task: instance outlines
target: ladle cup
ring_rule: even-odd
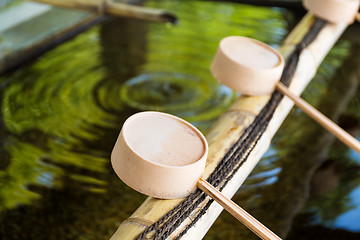
[[[214,77],[221,83],[229,87],[238,92],[248,95],[261,95],[270,94],[276,89],[288,97],[301,109],[330,132],[351,148],[360,153],[360,142],[353,137],[301,98],[292,93],[288,88],[279,81],[284,67],[284,62],[283,58],[276,50],[264,43],[251,38],[236,36],[231,36],[223,39],[220,43],[217,51],[211,65],[211,71]]]
[[[341,23],[343,22],[349,24],[353,23],[356,20],[360,22],[360,14],[358,11],[360,3],[360,0],[303,0],[304,7],[315,15],[332,23]]]
[[[133,115],[126,120],[118,137],[111,155],[111,162],[114,170],[121,180],[132,188],[142,193],[153,197],[165,199],[172,199],[185,197],[189,195],[198,187],[216,201],[230,213],[246,226],[263,239],[281,239],[245,211],[207,182],[201,178],[204,170],[208,152],[208,144],[201,132],[189,123],[177,117],[168,114],[157,112],[142,112]]]

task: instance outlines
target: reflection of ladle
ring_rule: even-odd
[[[111,155],[111,160],[113,168],[121,180],[134,189],[149,196],[166,199],[174,199],[188,196],[198,187],[220,204],[225,209],[256,234],[263,239],[281,239],[232,201],[226,197],[210,184],[201,178],[204,170],[208,152],[208,144],[202,133],[189,123],[179,118],[168,114],[157,112],[142,112],[134,115],[127,119],[124,124]]]
[[[288,88],[279,81],[284,67],[284,61],[281,55],[274,49],[262,42],[252,39],[244,37],[233,36],[225,38],[221,41],[211,66],[211,72],[218,81],[238,92],[249,95],[260,95],[269,94],[276,89],[291,99],[301,109],[325,128],[354,150],[360,153],[360,143],[353,137],[305,101],[288,90]]]

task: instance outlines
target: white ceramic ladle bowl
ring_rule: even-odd
[[[360,15],[358,11],[360,4],[360,0],[303,0],[304,7],[318,17],[326,20],[332,23],[345,23],[350,24],[354,22],[355,20],[360,21]]]
[[[294,103],[306,113],[329,131],[354,150],[360,153],[360,142],[353,137],[305,101],[291,92],[279,81],[281,77],[284,66],[284,61],[281,55],[274,49],[264,43],[251,38],[236,36],[229,36],[221,41],[210,68],[213,75],[218,81],[238,92],[248,95],[259,95],[270,94],[276,89],[294,101]]]
[[[210,196],[221,205],[230,213],[260,237],[264,239],[271,239],[276,240],[281,239],[273,233],[249,214],[208,183],[201,178],[204,170],[208,152],[208,144],[202,133],[189,123],[177,117],[167,114],[159,112],[142,112],[133,115],[126,120],[117,140],[111,155],[111,160],[113,168],[120,179],[132,188],[140,192],[153,197],[167,199],[172,199],[185,197],[189,195],[198,187]]]

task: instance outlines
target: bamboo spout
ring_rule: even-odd
[[[177,17],[172,13],[165,10],[136,6],[116,2],[109,0],[29,0],[31,1],[41,3],[48,4],[60,7],[90,11],[99,13],[100,14],[107,14],[115,16],[125,17],[158,22],[170,22],[174,24],[178,21]]]

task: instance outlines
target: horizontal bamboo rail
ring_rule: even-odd
[[[240,96],[228,110],[228,111],[221,116],[208,133],[206,137],[209,144],[209,151],[208,160],[203,178],[207,179],[230,147],[236,142],[243,132],[253,121],[256,116],[266,104],[271,96]],[[300,95],[316,73],[317,68],[342,33],[346,29],[347,25],[343,24],[327,24],[321,31],[318,36],[306,49],[302,51],[296,71],[289,88],[295,95]],[[222,191],[224,195],[230,198],[233,196],[269,147],[270,141],[292,108],[294,103],[289,99],[285,97],[280,103],[272,118],[266,131],[258,142],[246,161]],[[134,239],[149,226],[155,222],[166,213],[180,203],[184,199],[166,200],[160,200],[149,197],[145,201],[133,214],[130,218],[124,221],[112,237],[111,240],[115,240]],[[213,203],[205,214],[200,219],[181,239],[202,239],[206,233],[223,209],[219,204]],[[314,17],[308,13],[286,39],[283,43],[279,50],[285,59],[293,52],[295,45],[301,41],[303,37],[308,31],[314,21]],[[169,239],[173,239],[192,221],[189,217],[170,235]],[[200,205],[197,212],[204,206]]]
[[[48,4],[60,7],[83,10],[89,11],[101,14],[107,14],[115,16],[126,17],[158,22],[166,22],[177,23],[177,17],[173,14],[165,10],[160,9],[156,9],[131,5],[112,1],[110,0],[29,0],[31,1],[41,3]]]

